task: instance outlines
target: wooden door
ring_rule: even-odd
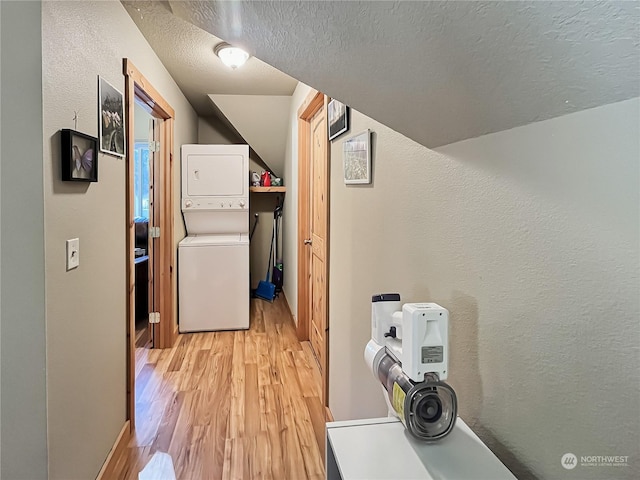
[[[160,324],[153,324],[153,347],[158,348],[171,348],[177,337],[177,326],[173,294],[176,290],[176,280],[174,275],[175,255],[175,248],[173,236],[173,200],[174,196],[173,177],[174,123],[175,111],[133,64],[130,60],[125,58],[123,62],[123,71],[126,80],[125,87],[127,157],[127,256],[127,278],[128,288],[126,326],[127,332],[127,418],[130,422],[130,427],[135,429],[135,266],[134,261],[135,225],[133,216],[134,188],[134,177],[133,155],[135,138],[134,129],[134,104],[137,99],[156,119],[153,136],[160,144],[159,150],[153,153],[153,188],[150,192],[150,203],[153,202],[153,213],[150,212],[150,226],[160,227],[160,238],[149,238],[148,247],[151,256],[149,276],[153,283],[150,287],[150,310],[160,312]]]
[[[298,241],[298,337],[301,341],[309,340],[321,372],[320,398],[323,407],[328,407],[328,371],[329,367],[328,314],[329,224],[329,147],[327,129],[327,97],[320,92],[312,91],[305,100],[298,111]],[[325,408],[325,416],[329,418],[328,408]]]
[[[328,268],[327,261],[327,188],[328,184],[327,173],[327,135],[326,110],[323,106],[312,118],[310,122],[310,201],[310,225],[311,253],[309,270],[311,283],[310,288],[310,315],[309,330],[311,345],[318,361],[323,378],[325,378],[328,328],[327,313],[326,282]]]
[[[329,233],[329,201],[330,155],[327,130],[327,97],[320,92],[312,90],[298,110],[298,282],[297,333],[300,341],[309,340],[311,348],[317,360],[321,375],[321,384],[317,385],[318,399],[309,398],[310,404],[314,405],[314,411],[322,417],[311,420],[320,451],[324,454],[325,442],[324,422],[333,420],[328,405],[329,339],[328,305]]]

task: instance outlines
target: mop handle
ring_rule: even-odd
[[[255,221],[251,230],[249,240],[251,240],[255,232],[259,219],[259,213],[255,213]]]
[[[273,250],[273,241],[275,233],[275,231],[272,231],[272,239],[270,247],[270,252],[268,261],[267,266],[267,271],[265,281],[268,282],[269,282],[269,274],[271,265],[271,261]]]

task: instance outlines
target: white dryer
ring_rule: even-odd
[[[187,332],[244,329],[249,328],[249,246],[248,145],[183,145],[181,154],[182,168],[182,210],[188,236],[179,243],[178,262],[179,332]]]

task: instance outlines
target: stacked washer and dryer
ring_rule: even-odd
[[[179,331],[186,332],[246,329],[249,325],[249,179],[249,149],[247,145],[183,145],[181,153],[182,171],[182,197],[181,204],[187,235],[179,244],[178,256]]]

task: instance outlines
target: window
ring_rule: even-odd
[[[149,179],[150,175],[149,162],[149,152],[148,143],[144,142],[136,142],[134,146],[134,217],[136,221],[149,219]]]

